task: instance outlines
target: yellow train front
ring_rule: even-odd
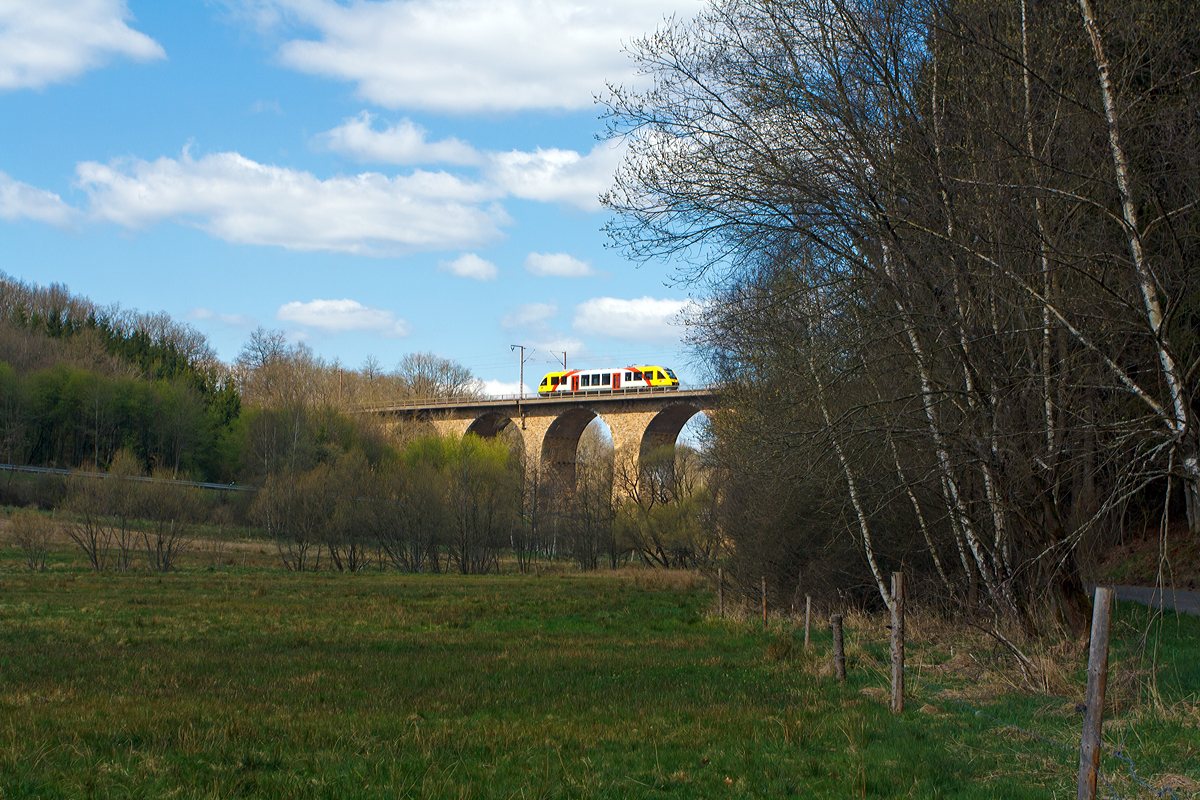
[[[547,373],[539,386],[539,395],[546,397],[563,394],[594,393],[641,390],[655,388],[678,389],[680,382],[672,370],[661,366],[648,365],[594,370],[573,370]]]

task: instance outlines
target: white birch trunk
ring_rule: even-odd
[[[1200,469],[1195,434],[1190,425],[1189,393],[1171,352],[1170,343],[1163,328],[1164,314],[1155,276],[1143,252],[1138,214],[1133,196],[1128,159],[1121,141],[1121,127],[1116,97],[1109,75],[1110,70],[1091,0],[1079,0],[1085,28],[1088,33],[1096,63],[1098,80],[1104,106],[1111,155],[1122,206],[1122,216],[1136,276],[1140,287],[1146,320],[1154,335],[1157,351],[1170,401],[1165,405],[1163,419],[1182,449],[1181,462],[1184,472],[1189,528],[1194,535],[1200,534]]]

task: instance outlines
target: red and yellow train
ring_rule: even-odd
[[[562,394],[631,390],[653,388],[677,389],[680,382],[671,369],[659,366],[647,365],[612,369],[588,370],[575,370],[547,373],[539,386],[539,395],[547,397]]]

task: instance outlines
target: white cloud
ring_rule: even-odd
[[[513,328],[544,325],[550,319],[556,316],[558,312],[557,306],[552,303],[530,303],[517,306],[501,319],[500,323],[501,327],[509,329]]]
[[[492,198],[484,188],[447,173],[418,170],[409,175],[390,178],[376,172],[321,180],[307,172],[257,163],[234,152],[211,154],[194,161],[185,151],[180,159],[135,160],[105,164],[84,161],[77,166],[78,183],[90,193],[92,217],[136,229],[170,218],[194,226],[228,242],[282,246],[288,249],[378,255],[476,246],[500,239],[499,226],[511,220],[497,205],[481,205]]]
[[[427,130],[405,119],[378,132],[373,126],[375,115],[363,110],[358,116],[344,120],[342,125],[319,135],[318,139],[329,149],[360,161],[368,161],[403,165],[414,164],[446,163],[465,165],[477,165],[483,161],[483,156],[468,144],[454,138],[431,142],[426,142]]]
[[[514,396],[518,394],[521,386],[520,381],[514,381],[508,382],[497,380],[484,380],[479,382],[481,385],[481,389],[485,395],[493,397]],[[531,392],[527,384],[524,389],[524,394],[528,396]]]
[[[490,181],[512,196],[536,201],[569,203],[587,211],[595,211],[601,208],[598,196],[609,188],[614,174],[623,157],[625,147],[599,143],[585,156],[571,150],[537,148],[535,152],[515,151],[491,154],[485,172]]]
[[[355,117],[344,120],[342,125],[320,134],[316,139],[325,147],[359,161],[407,165],[439,163],[479,166],[485,179],[497,197],[509,196],[536,201],[568,203],[587,211],[600,210],[598,196],[609,188],[612,178],[624,155],[624,144],[598,143],[586,156],[572,150],[539,148],[532,152],[516,150],[505,152],[479,151],[455,137],[427,143],[427,131],[406,119],[380,130],[374,127],[375,116],[364,110]]]
[[[78,211],[64,202],[58,195],[16,180],[0,171],[0,218],[9,221],[28,219],[43,222],[63,228],[71,227],[79,215]]]
[[[610,0],[604,3],[580,3],[575,0],[389,0],[343,4],[334,0],[259,0],[259,9],[271,9],[284,18],[317,31],[315,40],[295,39],[282,45],[278,56],[285,65],[300,71],[355,83],[361,97],[388,108],[419,108],[456,112],[587,108],[606,82],[632,84],[639,80],[631,61],[622,51],[622,43],[655,30],[673,10],[689,16],[700,10],[699,0]],[[259,20],[267,20],[269,15],[260,11]]]
[[[146,35],[130,28],[126,23],[131,17],[124,0],[0,0],[0,89],[40,88],[48,84],[68,80],[104,64],[115,55],[140,61],[148,61],[167,57],[162,46]]]
[[[496,279],[498,275],[497,266],[473,253],[465,253],[453,261],[449,262],[441,261],[438,266],[438,272],[448,272],[459,277],[481,281],[487,281]]]
[[[409,334],[408,324],[393,312],[361,304],[351,299],[333,300],[318,300],[307,303],[293,301],[280,307],[276,315],[277,319],[319,329],[331,333],[354,332],[368,332],[391,338],[403,337]]]
[[[572,328],[582,333],[603,335],[638,342],[657,342],[678,340],[682,332],[680,317],[691,305],[690,301],[665,299],[659,300],[647,296],[641,298],[628,300],[606,297],[591,299],[577,306]]]
[[[565,253],[543,254],[534,252],[529,254],[525,261],[526,270],[535,276],[578,277],[584,277],[594,274],[589,264],[574,258]]]

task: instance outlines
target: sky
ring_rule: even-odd
[[[679,316],[693,301],[686,287],[670,285],[670,265],[632,263],[611,247],[601,228],[610,217],[598,201],[623,155],[621,143],[596,138],[604,130],[595,99],[609,85],[644,86],[623,46],[672,17],[691,18],[703,8],[699,0],[0,0],[0,271],[39,284],[60,283],[102,305],[166,312],[204,332],[223,360],[232,361],[254,328],[279,329],[327,359],[358,368],[369,356],[390,369],[408,352],[430,351],[467,365],[494,395],[516,392],[523,344],[527,388],[565,356],[571,369],[654,363],[674,368],[686,384],[703,378],[684,346]]]

